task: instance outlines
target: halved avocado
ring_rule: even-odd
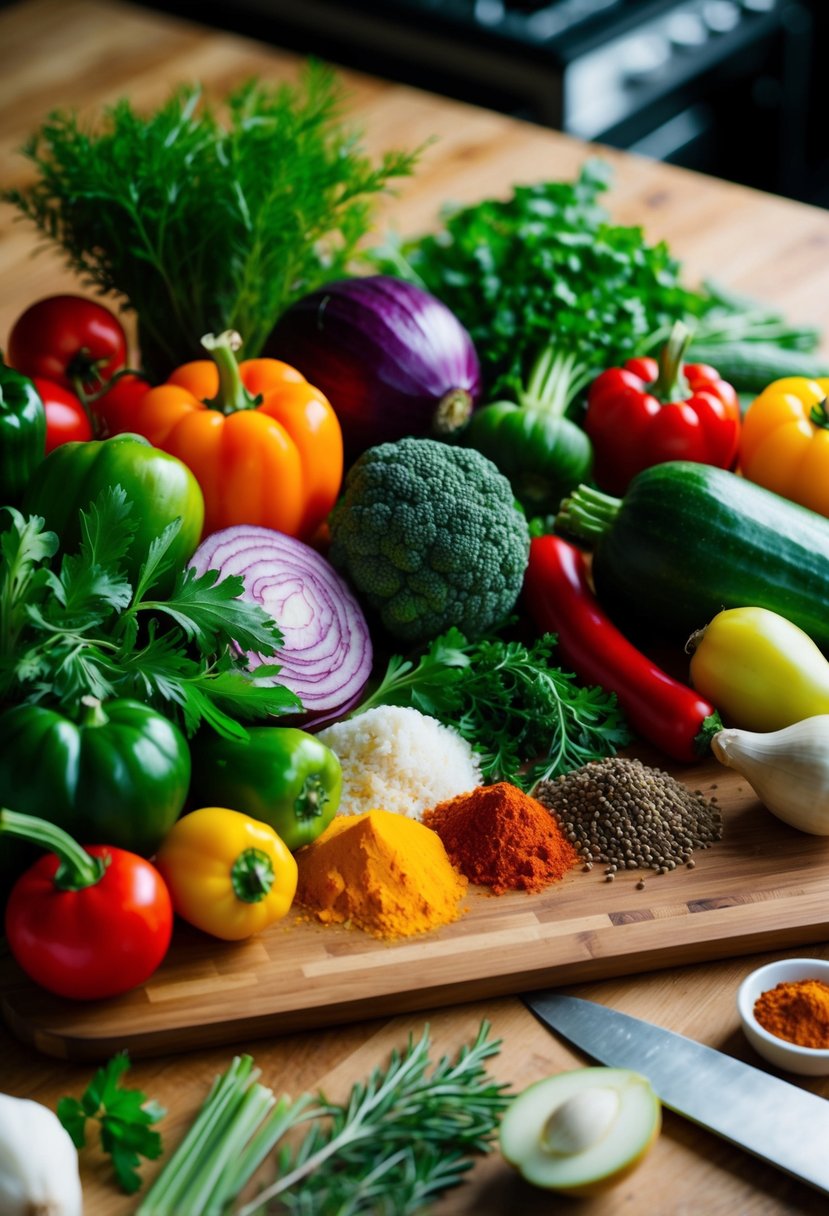
[[[502,1154],[533,1185],[571,1195],[587,1195],[601,1192],[627,1175],[641,1161],[661,1129],[661,1105],[647,1078],[631,1070],[591,1067],[564,1072],[532,1084],[512,1101],[501,1122],[500,1143]]]

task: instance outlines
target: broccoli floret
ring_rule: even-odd
[[[501,621],[516,604],[528,558],[529,536],[526,520],[516,507],[509,482],[491,461],[473,449],[454,447],[432,439],[406,438],[368,449],[348,472],[343,495],[330,517],[332,564],[344,571],[363,601],[376,611],[390,634],[412,644],[431,639],[455,625],[468,637],[476,637]]]

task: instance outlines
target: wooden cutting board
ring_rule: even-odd
[[[31,985],[8,956],[0,961],[3,1014],[13,1034],[47,1054],[69,1059],[102,1059],[124,1047],[134,1056],[167,1053],[525,991],[825,940],[829,935],[829,839],[805,835],[779,822],[763,808],[746,782],[711,759],[693,770],[670,770],[707,796],[717,798],[725,820],[723,841],[695,854],[696,866],[658,875],[652,871],[630,871],[607,883],[601,865],[586,873],[578,869],[542,893],[493,896],[482,888],[471,888],[461,920],[432,933],[396,942],[379,941],[356,929],[311,923],[292,914],[257,938],[238,944],[221,943],[179,924],[168,958],[147,984],[119,998],[96,1003],[77,1003],[55,998]]]

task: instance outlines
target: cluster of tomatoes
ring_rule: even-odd
[[[46,416],[46,455],[62,443],[88,440],[128,429],[131,412],[150,384],[143,377],[127,368],[128,346],[125,330],[113,312],[96,301],[73,295],[57,295],[35,302],[20,315],[9,333],[6,356],[8,364],[32,380],[44,405]]]

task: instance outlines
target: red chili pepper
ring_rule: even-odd
[[[674,679],[638,650],[605,615],[590,587],[585,559],[581,551],[561,538],[549,535],[532,539],[522,595],[531,618],[540,629],[557,635],[562,661],[587,685],[597,685],[615,693],[633,731],[676,760],[688,763],[699,759],[709,748],[711,736],[723,726],[715,707],[687,686]]]
[[[686,460],[730,469],[737,456],[740,433],[740,407],[735,389],[721,378],[714,368],[705,364],[683,364],[682,358],[691,336],[685,324],[677,322],[659,358],[631,358],[621,367],[602,371],[588,390],[584,427],[594,446],[594,474],[599,487],[618,496],[624,493],[632,477],[643,469],[665,461]]]
[[[96,999],[118,995],[144,982],[154,972],[168,951],[173,925],[172,901],[163,879],[151,863],[128,851],[108,846],[82,847],[60,828],[39,818],[4,809],[0,811],[0,831],[52,849],[16,880],[6,906],[5,927],[9,947],[17,963],[35,983],[61,996],[77,999]]]

